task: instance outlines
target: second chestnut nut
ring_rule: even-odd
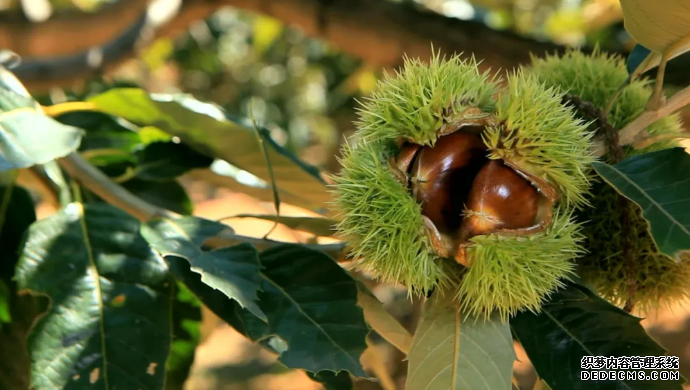
[[[524,173],[519,172],[501,160],[491,160],[480,134],[461,128],[439,138],[433,146],[405,143],[391,164],[395,174],[409,189],[412,195],[420,205],[426,228],[436,252],[442,257],[453,257],[457,262],[470,267],[464,252],[472,237],[499,232],[516,234],[532,232],[549,221],[539,221],[540,217],[547,218],[549,213],[540,213],[540,204],[550,208],[551,204]]]

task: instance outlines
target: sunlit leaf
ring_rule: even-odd
[[[270,174],[258,143],[255,131],[250,124],[232,119],[218,106],[196,100],[188,95],[149,94],[139,89],[127,88],[125,89],[113,89],[89,99],[96,105],[97,110],[121,117],[141,125],[154,125],[172,135],[179,137],[182,141],[203,153],[226,161],[234,166],[251,174],[266,182],[270,182]],[[300,195],[303,203],[298,205],[312,208],[319,207],[329,198],[324,181],[317,169],[303,162],[271,139],[267,130],[259,129],[260,134],[267,146],[280,193],[287,192]]]
[[[188,174],[197,179],[205,181],[216,186],[227,188],[235,192],[240,192],[251,196],[263,201],[270,202],[274,200],[272,187],[266,182],[246,172],[230,166],[225,161],[217,160],[212,164],[211,169],[199,169],[193,170]],[[281,189],[280,196],[282,202],[294,205],[308,205],[314,203],[303,197],[301,193],[293,193]],[[321,214],[327,214],[329,211],[324,204],[311,206],[305,206]]]
[[[435,294],[427,302],[421,322],[416,331],[410,352],[407,357],[409,364],[406,390],[434,390],[438,389],[459,390],[471,389],[500,390],[510,390],[513,363],[515,357],[509,324],[500,322],[500,317],[496,315],[487,320],[469,317],[460,311],[456,297],[452,294]]]
[[[598,162],[594,164],[594,168],[603,178],[623,195],[641,207],[644,217],[650,224],[652,236],[659,250],[671,257],[678,259],[681,252],[690,250],[690,155],[682,148],[671,148],[628,158],[613,166]]]
[[[35,325],[28,342],[32,361],[31,378],[33,389],[163,389],[166,361],[170,346],[170,308],[172,287],[169,281],[166,266],[139,234],[139,222],[122,211],[106,204],[83,205],[79,203],[72,203],[56,214],[33,224],[29,230],[26,246],[17,266],[17,283],[20,288],[47,295],[51,300],[50,309]]]
[[[511,319],[511,325],[515,335],[524,348],[537,373],[552,389],[565,390],[592,390],[636,389],[680,390],[682,386],[680,381],[643,381],[637,380],[585,381],[581,380],[582,358],[586,356],[618,357],[645,356],[663,356],[666,351],[647,335],[638,318],[632,316],[602,299],[583,286],[568,282],[566,287],[554,293],[542,307],[541,313],[522,312]]]
[[[384,339],[404,353],[408,353],[411,347],[413,338],[411,334],[389,313],[386,310],[381,302],[363,286],[359,284],[358,303],[363,309],[365,318],[368,324]]]
[[[621,4],[625,22],[625,27],[629,34],[639,43],[655,52],[662,53],[668,50],[675,44],[674,53],[682,53],[690,49],[690,11],[686,0],[665,0],[661,3],[647,0],[621,0]]]
[[[142,234],[155,250],[164,256],[173,256],[185,258],[189,261],[192,271],[200,274],[202,282],[222,292],[229,298],[233,299],[256,316],[265,320],[266,316],[257,303],[257,295],[260,280],[259,271],[261,266],[258,259],[258,254],[255,248],[249,244],[244,244],[207,251],[201,251],[200,246],[200,239],[209,232],[216,233],[226,226],[221,224],[199,218],[186,217],[179,219],[159,219],[142,226]]]
[[[38,111],[35,102],[30,98],[22,95],[10,89],[0,86],[0,171],[18,168],[25,168],[40,164],[44,164],[58,158],[63,157],[75,150],[79,147],[83,131],[73,127],[64,125]],[[12,74],[0,65],[0,79],[7,80],[14,78]]]

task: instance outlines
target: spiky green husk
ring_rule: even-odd
[[[497,88],[493,79],[488,73],[480,74],[475,59],[465,60],[456,55],[447,60],[436,53],[427,65],[418,59],[406,59],[402,70],[392,76],[385,74],[370,97],[366,98],[359,112],[358,128],[361,139],[368,142],[403,138],[424,145],[433,145],[437,138],[436,130],[445,122],[451,122],[467,108],[478,108],[486,112],[492,112],[494,105],[493,96]]]
[[[490,158],[508,160],[527,170],[532,174],[541,177],[556,187],[567,204],[579,206],[584,204],[589,182],[591,167],[594,158],[590,151],[591,132],[587,130],[587,124],[576,118],[571,110],[562,104],[562,93],[553,87],[545,88],[535,75],[522,72],[518,72],[509,78],[508,91],[499,97],[496,114],[499,126],[487,129],[484,135],[484,140],[491,152]]]
[[[380,141],[376,143],[359,143],[355,149],[345,145],[341,162],[342,168],[340,175],[333,178],[335,190],[334,203],[340,214],[341,222],[336,226],[340,236],[350,244],[352,256],[362,259],[360,266],[387,282],[403,284],[425,294],[435,287],[448,284],[454,276],[452,272],[447,272],[434,252],[423,230],[421,207],[391,173],[386,161],[390,153]]]
[[[677,263],[659,252],[649,232],[647,223],[642,216],[639,206],[629,201],[620,202],[618,193],[598,178],[593,184],[590,201],[592,207],[578,212],[577,219],[584,222],[585,247],[589,253],[579,259],[580,272],[584,279],[592,284],[603,297],[622,307],[631,296],[638,309],[644,311],[686,298],[690,291],[690,258]],[[589,56],[574,50],[561,57],[553,56],[542,59],[534,59],[532,69],[548,86],[559,87],[601,108],[606,107],[618,88],[628,78],[624,59],[598,52]],[[651,93],[649,82],[642,80],[635,80],[623,90],[612,106],[606,118],[614,128],[621,129],[643,111]],[[681,124],[678,115],[672,115],[658,121],[646,129],[651,134],[676,133],[681,131]],[[638,151],[629,147],[624,148],[625,155],[629,156],[674,146],[674,142],[663,142]],[[597,123],[591,123],[591,131],[597,131]]]
[[[560,95],[543,87],[535,78],[519,74],[510,79],[511,88],[496,112],[492,97],[495,87],[487,75],[480,74],[474,61],[462,61],[457,56],[445,61],[436,55],[428,66],[417,60],[408,60],[400,73],[383,81],[360,111],[359,129],[355,146],[344,148],[341,173],[334,177],[334,204],[342,219],[337,228],[340,237],[348,241],[352,256],[360,259],[360,266],[387,282],[400,283],[423,295],[435,288],[455,292],[469,311],[479,314],[498,310],[504,320],[511,314],[523,309],[538,311],[542,299],[559,286],[559,281],[571,275],[573,265],[570,261],[578,251],[578,226],[569,222],[569,216],[558,212],[569,201],[576,205],[586,189],[585,165],[590,161],[587,127],[560,105]],[[505,125],[492,130],[484,141],[493,158],[509,157],[528,173],[550,182],[554,187],[569,192],[562,198],[567,201],[556,207],[554,224],[545,232],[522,238],[493,235],[475,237],[467,259],[473,264],[468,270],[452,260],[439,258],[431,246],[422,220],[421,207],[390,170],[389,159],[399,152],[397,140],[407,139],[418,144],[433,145],[438,136],[437,131],[446,123],[459,119],[452,116],[469,108],[477,108],[489,114],[498,114]],[[515,147],[515,154],[506,148]],[[529,107],[541,107],[541,111]]]
[[[668,306],[690,297],[690,256],[685,256],[679,263],[658,251],[648,229],[648,225],[642,214],[640,207],[627,200],[628,213],[625,234],[621,234],[623,228],[620,215],[618,193],[605,183],[601,182],[592,187],[597,196],[592,202],[595,208],[580,216],[581,220],[589,220],[585,224],[586,246],[589,252],[579,260],[582,278],[590,282],[601,296],[622,308],[631,297],[638,311],[644,313],[657,308]],[[623,247],[631,257],[626,260]],[[630,275],[634,283],[630,284]]]
[[[543,300],[559,287],[563,285],[563,280],[573,277],[575,264],[572,260],[582,253],[579,243],[583,238],[580,232],[580,226],[571,220],[571,213],[562,212],[555,214],[553,224],[546,232],[527,237],[503,236],[495,235],[479,236],[472,239],[475,244],[468,249],[468,254],[473,260],[472,265],[464,275],[459,294],[464,310],[476,316],[489,316],[493,310],[497,311],[504,321],[510,316],[522,310],[539,311]]]
[[[605,109],[619,87],[624,83],[628,76],[624,59],[595,50],[593,54],[589,55],[572,49],[562,56],[548,56],[542,59],[533,58],[531,70],[537,76],[549,87],[560,88],[564,91],[575,95],[601,109]],[[645,110],[646,103],[651,95],[651,88],[648,80],[636,79],[631,82],[621,93],[615,101],[607,115],[608,122],[616,129],[621,129]],[[677,114],[660,119],[646,129],[650,135],[666,133],[675,133],[681,131],[680,118]],[[626,148],[626,153],[630,155],[642,153],[671,146],[670,142],[654,145],[647,149],[637,150]],[[591,123],[591,130],[596,131],[596,123]]]

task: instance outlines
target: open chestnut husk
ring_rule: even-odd
[[[560,92],[544,88],[536,78],[520,73],[510,77],[505,88],[501,89],[487,74],[480,73],[475,62],[435,57],[428,63],[408,59],[401,71],[384,79],[360,110],[355,141],[344,146],[341,172],[333,177],[334,207],[341,219],[337,227],[339,237],[346,240],[356,267],[383,281],[408,286],[410,293],[424,295],[433,290],[454,293],[466,314],[488,316],[497,311],[503,321],[520,310],[537,311],[545,297],[573,275],[574,259],[580,252],[580,226],[572,221],[572,209],[583,206],[589,183],[590,139],[586,124],[576,119],[569,107],[562,105]]]
[[[488,158],[488,151],[481,137],[482,127],[474,124],[468,127],[461,127],[440,137],[433,146],[404,142],[398,155],[390,159],[391,169],[403,185],[407,186],[416,200],[421,206],[425,229],[435,251],[440,257],[451,257],[468,268],[471,264],[466,255],[466,247],[471,245],[470,239],[476,236],[495,233],[518,235],[533,234],[546,228],[551,222],[551,210],[555,201],[555,189],[540,180],[530,180],[529,174],[517,170],[502,159],[494,160]]]

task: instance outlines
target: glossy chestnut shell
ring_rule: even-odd
[[[511,234],[528,234],[542,230],[550,223],[553,194],[547,184],[521,171],[509,161],[489,159],[486,147],[481,137],[482,127],[474,125],[440,136],[433,146],[423,146],[408,142],[403,143],[397,156],[391,160],[391,168],[396,177],[410,190],[411,194],[420,204],[426,229],[435,251],[442,257],[453,257],[457,262],[470,267],[465,251],[471,243],[470,239],[476,236],[494,233]]]

